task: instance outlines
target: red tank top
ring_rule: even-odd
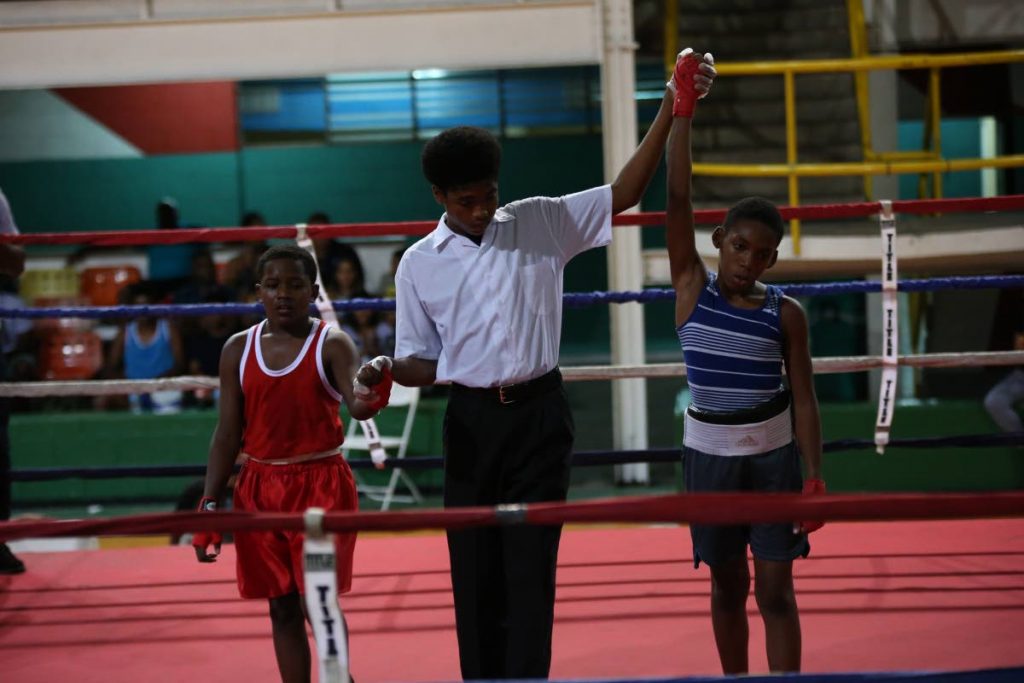
[[[342,397],[330,384],[325,374],[321,351],[329,328],[324,321],[316,321],[296,359],[288,366],[280,370],[271,370],[265,365],[261,351],[260,339],[266,320],[248,329],[245,348],[240,365],[240,378],[244,402],[244,425],[242,451],[255,459],[282,459],[332,450],[340,446],[345,438],[339,412]]]

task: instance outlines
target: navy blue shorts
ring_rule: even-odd
[[[716,456],[685,447],[683,453],[686,488],[688,492],[800,492],[803,484],[799,452],[795,442],[762,454],[747,456]],[[695,568],[702,561],[712,567],[740,556],[745,556],[748,543],[755,558],[772,561],[791,561],[800,556],[807,556],[811,549],[806,535],[793,533],[793,523],[773,523],[729,526],[691,525]]]

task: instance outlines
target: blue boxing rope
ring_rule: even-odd
[[[30,307],[0,309],[0,318],[40,319],[45,318],[79,318],[96,319],[179,316],[242,315],[263,316],[262,304],[220,303],[215,304],[171,304],[155,305],[60,307]],[[898,285],[899,291],[915,292],[957,289],[961,290],[1024,287],[1024,275],[999,275],[995,276],[970,276],[901,280]],[[567,307],[577,308],[604,303],[671,301],[675,296],[674,290],[667,288],[653,288],[641,291],[573,293],[563,294],[563,302]],[[794,283],[777,285],[787,294],[794,296],[813,296],[842,293],[869,293],[881,291],[881,284],[878,280],[819,283]],[[332,301],[332,306],[337,311],[370,310],[395,310],[395,300],[384,298],[355,298],[347,300]],[[315,306],[310,306],[311,313],[317,313]]]
[[[86,467],[20,468],[11,471],[11,480],[17,482],[33,482],[63,480],[76,478],[89,480],[146,477],[203,476],[207,465],[141,465],[112,467]],[[1003,447],[1024,446],[1024,432],[892,439],[890,447],[929,449],[948,447]],[[611,451],[583,451],[572,454],[572,465],[582,467],[644,462],[649,463],[672,463],[680,461],[682,448],[661,448],[659,449]],[[439,456],[417,456],[404,458],[390,458],[384,462],[385,467],[414,470],[436,469],[443,466],[443,458]],[[846,438],[823,443],[823,453],[862,450],[873,450],[875,446],[873,439]],[[352,469],[370,469],[375,467],[369,459],[348,460]]]
[[[934,291],[950,289],[972,290],[976,289],[1024,287],[1024,275],[999,275],[995,276],[961,276],[938,278],[901,280],[898,284],[898,290],[908,292]],[[654,288],[636,292],[612,292],[566,293],[563,300],[567,307],[580,307],[601,303],[647,302],[673,300],[675,296],[674,290],[667,288]],[[815,296],[842,293],[873,293],[882,291],[882,283],[878,281],[851,281],[845,282],[777,284],[785,294],[792,296]]]

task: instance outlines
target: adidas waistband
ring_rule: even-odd
[[[761,454],[787,445],[793,438],[790,408],[787,407],[782,413],[761,422],[737,425],[712,424],[700,421],[687,414],[685,420],[684,445],[707,454],[723,456],[744,456]]]

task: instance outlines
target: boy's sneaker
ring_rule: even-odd
[[[24,563],[16,557],[5,543],[0,543],[0,574],[4,574],[8,575],[24,573],[26,570]]]

